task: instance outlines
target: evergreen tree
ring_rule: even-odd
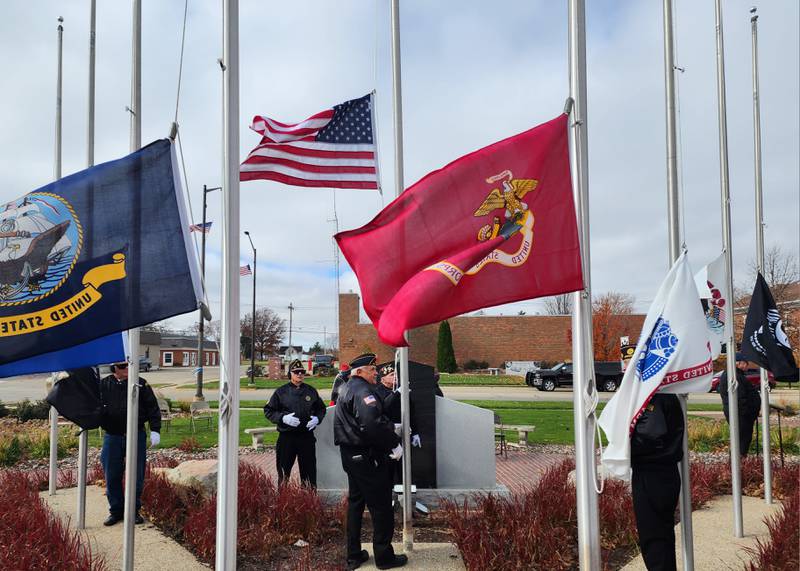
[[[444,321],[440,323],[438,335],[437,356],[437,369],[442,372],[452,373],[456,371],[457,367],[453,346],[451,330],[448,321]]]

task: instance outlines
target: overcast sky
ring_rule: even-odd
[[[566,1],[404,0],[401,4],[402,57],[406,185],[466,153],[558,116],[568,93]],[[595,295],[611,290],[635,294],[639,311],[645,311],[668,267],[662,5],[659,1],[616,2],[590,1],[587,15],[589,172],[592,284]],[[378,133],[384,196],[365,191],[337,191],[340,229],[352,229],[367,222],[394,197],[389,0],[361,0],[270,2],[240,1],[241,96],[241,159],[260,139],[248,128],[253,115],[262,114],[291,123],[377,88]],[[72,2],[6,0],[0,17],[0,61],[4,87],[0,93],[0,177],[0,202],[6,202],[52,181],[58,15],[64,16],[64,175],[86,168],[89,0]],[[308,345],[336,329],[332,190],[302,190],[263,180],[241,184],[241,228],[251,232],[259,253],[257,302],[288,318],[288,303],[295,304],[293,342]],[[676,0],[677,65],[686,71],[679,76],[680,159],[685,237],[693,267],[698,268],[721,253],[721,233],[714,2]],[[760,6],[759,37],[766,243],[797,255],[800,219],[799,13],[797,0],[773,0]],[[221,74],[216,60],[222,55],[222,1],[190,0],[179,116],[187,178],[196,221],[201,217],[202,185],[219,186],[221,179]],[[724,20],[734,272],[736,281],[749,288],[748,264],[755,254],[752,94],[749,9],[752,1],[726,0]],[[96,163],[118,158],[128,153],[131,11],[128,2],[99,0],[97,16],[97,62]],[[143,144],[166,136],[175,111],[184,0],[143,0]],[[221,210],[219,192],[209,194],[209,219],[215,223],[208,240],[207,279],[215,317],[219,316]],[[538,301],[490,309],[487,313],[540,312]],[[341,291],[357,290],[356,278],[342,260]],[[251,279],[242,278],[242,313],[251,306]],[[241,264],[250,262],[250,246],[243,236]],[[171,321],[179,328],[193,321],[186,315]]]

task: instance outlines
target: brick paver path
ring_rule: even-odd
[[[510,449],[506,457],[502,456],[496,456],[497,476],[498,483],[505,485],[511,492],[518,492],[536,483],[541,476],[548,468],[571,456],[564,454],[556,454],[524,451]],[[269,448],[261,452],[241,456],[241,461],[251,464],[260,468],[277,480],[277,471],[275,463],[275,452],[273,448]],[[298,470],[296,464],[292,472],[292,479],[299,481]]]

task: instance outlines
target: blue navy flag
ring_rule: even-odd
[[[44,373],[69,370],[109,363],[120,362],[126,360],[126,341],[127,335],[123,333],[115,333],[88,342],[64,349],[0,365],[0,378],[38,373]]]
[[[115,333],[198,309],[201,297],[198,265],[189,240],[188,223],[182,197],[174,150],[169,140],[159,140],[124,158],[96,166],[57,181],[0,207],[0,365],[68,348]]]

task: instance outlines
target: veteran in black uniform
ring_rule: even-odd
[[[264,407],[264,414],[271,421],[276,424],[279,435],[276,447],[276,460],[279,484],[288,479],[296,458],[298,460],[301,483],[316,488],[316,454],[315,447],[316,439],[313,432],[325,415],[326,407],[316,389],[304,383],[305,370],[300,361],[295,359],[288,367],[289,382],[277,389]]]
[[[395,433],[394,424],[384,413],[383,401],[376,392],[376,360],[374,354],[363,354],[351,361],[351,372],[346,391],[340,395],[336,408],[334,422],[334,443],[340,447],[342,466],[348,477],[347,550],[347,569],[356,569],[369,558],[367,551],[361,549],[361,529],[364,507],[369,509],[373,522],[373,551],[377,569],[388,569],[404,566],[407,562],[406,555],[395,555],[391,544],[394,528],[394,516],[392,508],[392,469],[391,462],[399,460],[403,452],[399,436]]]
[[[631,437],[632,497],[639,540],[644,562],[648,571],[676,571],[674,517],[679,498],[681,483],[678,464],[683,458],[684,415],[677,395],[657,393],[652,398],[636,425]]]

